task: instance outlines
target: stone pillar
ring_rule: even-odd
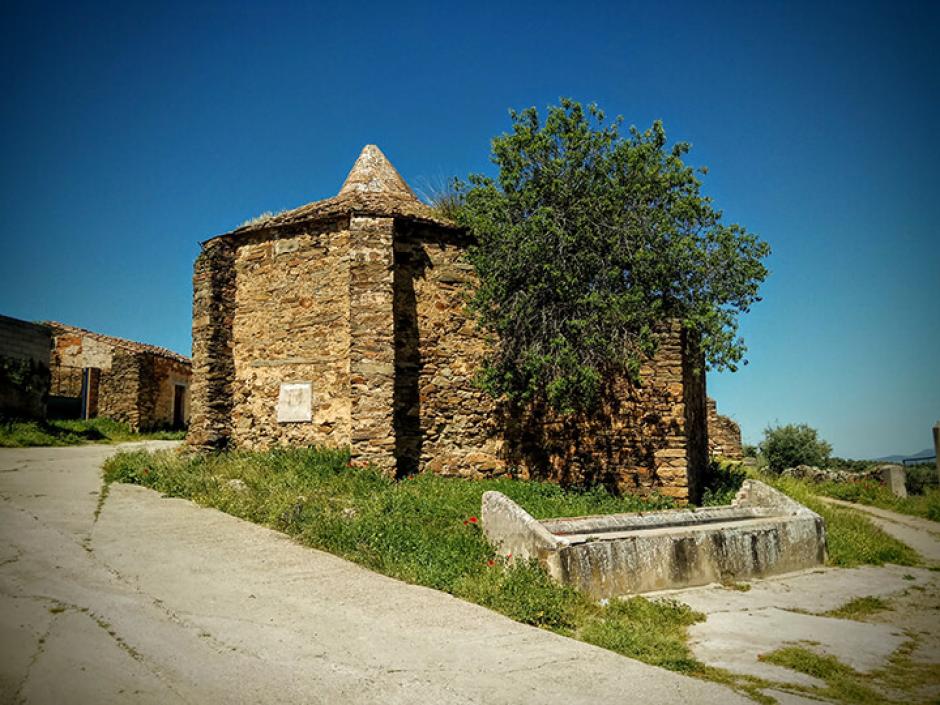
[[[350,335],[351,452],[355,463],[372,464],[387,474],[394,475],[396,469],[394,418],[395,351],[393,306],[394,300],[394,254],[393,250],[394,222],[392,218],[361,217],[353,215],[350,219],[349,255],[350,259],[349,301],[350,309]]]
[[[641,371],[641,386],[649,386],[658,390],[662,396],[659,409],[647,406],[645,414],[656,413],[662,417],[662,428],[657,429],[651,439],[658,447],[653,451],[654,473],[660,484],[656,489],[659,493],[673,498],[682,503],[700,501],[708,462],[708,449],[706,391],[704,360],[699,341],[688,334],[678,320],[667,322],[658,330],[659,344],[655,356]]]
[[[686,478],[688,490],[688,500],[693,503],[701,502],[708,465],[708,433],[705,361],[698,336],[684,329],[681,331],[683,400],[684,408],[684,429],[686,456]]]
[[[904,467],[894,464],[885,464],[876,468],[881,472],[882,480],[887,487],[895,496],[903,498],[907,497],[906,482],[906,471]]]
[[[208,242],[194,264],[192,383],[190,389],[190,424],[186,442],[194,446],[208,448],[226,448],[231,438],[232,385],[234,380],[234,364],[232,342],[232,326],[234,317],[236,284],[234,263],[235,249],[230,240],[223,238]]]

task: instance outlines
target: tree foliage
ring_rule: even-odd
[[[770,247],[737,224],[726,225],[708,197],[701,194],[698,171],[682,162],[691,147],[684,142],[669,146],[661,122],[642,132],[633,127],[621,134],[622,118],[608,122],[600,109],[565,99],[548,110],[543,123],[536,108],[511,113],[512,131],[492,140],[492,159],[500,171],[495,179],[476,174],[456,186],[460,201],[455,216],[477,239],[469,254],[481,281],[472,302],[484,328],[494,335],[494,346],[483,373],[484,386],[493,394],[523,400],[539,396],[561,411],[592,405],[607,378],[626,372],[635,378],[644,359],[656,350],[656,329],[666,319],[677,319],[701,337],[703,351],[710,367],[735,369],[746,349],[738,334],[737,315],[749,309],[767,272],[762,262]]]
[[[823,467],[827,466],[832,448],[829,443],[819,438],[817,430],[805,424],[767,427],[760,448],[771,471],[778,473],[788,468],[804,465]]]

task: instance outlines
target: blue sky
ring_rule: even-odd
[[[200,242],[266,210],[276,211],[335,194],[363,144],[377,142],[413,187],[472,171],[489,171],[489,139],[509,127],[507,109],[554,104],[561,95],[592,102],[642,128],[661,117],[671,139],[694,143],[689,162],[711,168],[704,187],[726,214],[770,242],[774,249],[763,300],[742,322],[751,364],[735,374],[711,374],[708,390],[743,427],[745,440],[756,441],[767,424],[805,422],[817,427],[839,455],[857,457],[914,452],[931,445],[930,427],[940,418],[940,198],[934,173],[940,152],[940,61],[940,3],[468,3],[464,4],[352,3],[5,3],[0,28],[0,144],[4,157],[0,164],[0,313],[27,319],[53,319],[190,352],[191,265]]]

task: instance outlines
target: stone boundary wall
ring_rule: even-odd
[[[49,366],[52,344],[51,331],[47,326],[0,315],[0,356],[18,360],[34,361]]]
[[[509,462],[525,468],[529,477],[552,480],[571,485],[601,484],[613,490],[641,495],[661,494],[682,501],[697,502],[700,498],[707,460],[705,447],[704,370],[696,371],[697,349],[677,322],[663,327],[659,335],[659,347],[652,359],[642,366],[638,385],[623,379],[612,380],[595,414],[559,418],[539,407],[509,416]]]
[[[0,315],[0,416],[32,418],[44,418],[50,385],[50,369],[52,341],[51,332],[47,326]]]
[[[707,399],[707,408],[708,451],[711,456],[726,458],[732,460],[739,460],[743,458],[743,452],[740,426],[729,417],[718,414],[716,402],[711,399]]]

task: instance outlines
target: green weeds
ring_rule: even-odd
[[[144,433],[135,433],[125,424],[103,418],[86,420],[62,420],[30,421],[8,420],[0,421],[0,447],[59,446],[78,445],[88,443],[111,443],[138,440],[178,440],[184,437],[185,431],[159,431]]]
[[[825,616],[840,618],[844,619],[861,620],[865,617],[879,612],[892,609],[887,601],[877,596],[866,596],[853,599],[840,607],[824,613]]]

